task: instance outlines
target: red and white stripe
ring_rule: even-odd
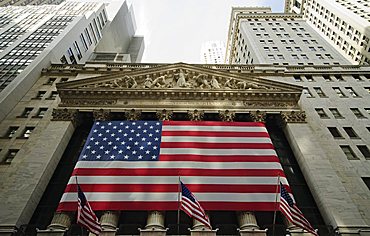
[[[82,206],[81,203],[80,199],[78,199],[78,208],[77,223],[86,228],[90,232],[96,235],[99,235],[102,230],[101,226],[95,214],[92,210],[90,205],[88,201],[87,200],[85,206]]]
[[[178,176],[186,183],[206,210],[236,210],[271,211],[275,209],[276,186],[279,176],[281,181],[290,192],[289,187],[282,168],[267,131],[263,123],[255,122],[219,122],[163,121],[162,136],[159,160],[145,162],[109,161],[78,161],[72,175],[78,175],[79,182],[91,204],[97,210],[176,210],[178,206],[177,200]],[[64,211],[73,211],[77,207],[75,202],[77,192],[75,178],[71,177],[57,210]]]
[[[196,201],[195,203],[189,199],[185,196],[182,196],[181,201],[181,209],[187,214],[191,217],[197,220],[211,229],[210,221],[209,220],[208,216],[207,216],[197,200]]]
[[[279,206],[280,210],[292,224],[309,232],[313,234],[314,235],[318,236],[318,235],[311,225],[306,219],[303,214],[295,204],[291,208],[288,203],[284,198],[281,198]]]

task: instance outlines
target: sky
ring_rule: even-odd
[[[135,34],[144,36],[145,49],[141,63],[174,63],[178,62],[193,63],[200,63],[200,52],[202,43],[206,41],[224,41],[226,44],[231,11],[231,7],[250,6],[254,7],[261,6],[270,6],[273,12],[283,12],[284,6],[284,0],[129,0],[133,7],[137,29]]]

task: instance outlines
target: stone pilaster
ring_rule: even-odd
[[[260,229],[257,223],[257,221],[254,212],[242,211],[244,212],[238,212],[237,214],[239,225],[239,232],[241,236],[266,236],[267,234],[267,229],[263,230]]]
[[[47,228],[46,230],[38,230],[37,235],[48,236],[61,236],[65,235],[65,233],[69,228],[71,224],[71,218],[72,220],[71,213],[63,212],[56,212],[54,215],[52,220],[50,224]]]
[[[125,112],[125,115],[126,119],[130,121],[139,120],[141,116],[141,111],[133,109],[130,110]]]
[[[110,120],[110,110],[101,109],[99,110],[93,110],[93,116],[95,121],[105,121]]]
[[[147,224],[144,229],[139,229],[140,231],[140,235],[143,236],[165,236],[167,230],[164,225],[164,219],[165,221],[164,212],[162,211],[151,211],[149,212],[148,213]]]
[[[234,120],[235,116],[235,112],[229,111],[230,110],[226,110],[222,111],[219,111],[219,115],[222,121],[232,122]]]
[[[105,211],[101,217],[100,220],[103,230],[100,236],[112,236],[116,235],[116,230],[117,232],[119,218],[120,212],[118,211]]]
[[[266,120],[266,112],[264,112],[257,110],[258,111],[254,111],[250,112],[250,115],[253,121],[256,122],[265,122]]]
[[[203,120],[204,116],[204,111],[194,110],[192,111],[187,111],[187,113],[189,120],[194,121],[199,121]]]
[[[156,115],[158,119],[163,121],[166,120],[171,120],[173,115],[173,112],[171,111],[169,111],[165,109],[164,109],[160,111],[158,111],[157,110]]]

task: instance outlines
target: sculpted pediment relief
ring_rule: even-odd
[[[58,89],[75,89],[88,90],[92,89],[97,90],[125,90],[129,89],[142,90],[164,90],[172,89],[211,90],[264,90],[270,91],[279,90],[284,91],[291,90],[297,90],[297,87],[263,79],[256,77],[247,76],[240,74],[234,74],[195,66],[182,63],[170,65],[126,73],[116,73],[112,75],[102,76],[59,84]]]

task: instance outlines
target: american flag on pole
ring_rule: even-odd
[[[90,232],[96,235],[99,235],[102,230],[101,226],[95,214],[91,208],[91,207],[84,194],[80,187],[80,186],[77,185],[78,191],[78,204],[77,223],[79,224],[85,228]]]
[[[181,188],[181,203],[180,208],[187,214],[191,217],[197,220],[205,225],[209,228],[211,229],[211,227],[209,219],[205,213],[205,212],[195,197],[187,187],[180,180]]]
[[[74,175],[78,175],[78,180],[94,210],[178,210],[178,175],[182,179],[197,197],[205,210],[232,210],[275,211],[276,186],[279,176],[283,184],[289,189],[284,173],[265,126],[259,122],[160,121],[104,121],[94,123],[74,170],[59,204],[58,211],[75,211],[77,207],[75,202],[77,191]]]
[[[289,194],[283,185],[280,182],[280,199],[279,208],[280,210],[290,222],[296,226],[305,230],[313,234],[314,235],[318,236],[318,235],[314,229],[308,221],[303,215],[303,214],[296,205],[293,199]]]

